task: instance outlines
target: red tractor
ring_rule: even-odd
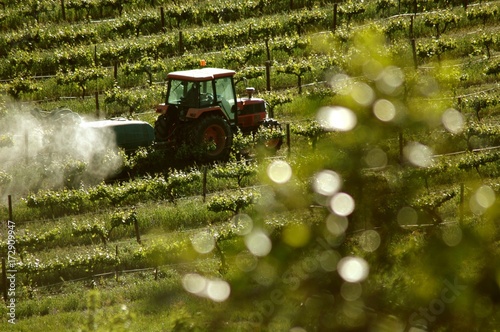
[[[253,88],[247,88],[248,97],[244,98],[237,98],[234,79],[235,71],[226,69],[209,68],[171,72],[167,76],[167,93],[165,103],[158,106],[156,112],[160,114],[155,123],[155,140],[157,145],[163,145],[175,148],[187,146],[189,150],[206,161],[223,160],[229,156],[234,134],[239,130],[244,134],[251,134],[257,132],[262,125],[272,130],[281,130],[278,122],[267,117],[266,104],[263,99],[252,97]],[[282,143],[282,138],[279,134],[279,137],[268,141],[265,146],[272,149],[278,149]]]

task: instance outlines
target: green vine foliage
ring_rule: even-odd
[[[47,74],[53,74],[62,69],[74,70],[80,67],[89,67],[95,64],[94,56],[97,56],[97,63],[103,66],[111,66],[126,59],[129,63],[139,62],[144,56],[150,56],[156,59],[168,57],[179,54],[179,41],[179,36],[177,31],[160,34],[154,34],[149,38],[143,38],[139,40],[132,40],[125,30],[137,30],[137,24],[145,24],[149,27],[150,23],[128,23],[123,25],[126,27],[109,27],[110,31],[114,29],[123,34],[123,39],[108,37],[108,40],[94,40],[101,42],[95,55],[95,48],[83,43],[66,44],[62,41],[52,43],[66,45],[55,49],[49,54],[41,49],[35,49],[31,51],[15,48],[8,54],[9,62],[4,73],[0,73],[1,76],[10,76],[15,72],[22,70],[33,75],[42,73]],[[240,45],[242,40],[247,40],[249,36],[249,25],[251,30],[251,40],[255,41],[282,36],[293,36],[297,34],[295,24],[296,20],[313,24],[322,24],[326,16],[322,10],[318,9],[312,10],[302,9],[293,18],[284,14],[277,17],[250,18],[246,20],[236,22],[229,28],[222,26],[211,26],[191,28],[183,32],[183,48],[190,50],[201,50],[208,51],[224,49],[226,45]],[[76,38],[92,40],[95,36],[95,30],[91,28],[88,35]],[[77,37],[64,32],[61,36],[62,40]],[[285,44],[278,44],[276,48],[289,49]],[[0,42],[10,50],[7,39]],[[243,55],[237,59],[241,63],[247,55]],[[41,32],[40,36],[49,35],[53,32]],[[296,41],[297,47],[303,47],[303,42]],[[178,63],[176,69],[182,69],[182,63]],[[100,32],[98,36],[104,36],[109,33]],[[256,48],[254,52],[262,52],[261,49]],[[195,66],[199,63],[197,58]]]
[[[500,152],[496,151],[496,152],[471,153],[469,153],[462,157],[458,163],[457,168],[463,170],[468,170],[474,168],[479,172],[479,167],[485,165],[489,163],[497,162],[500,158]]]
[[[225,164],[221,164],[216,166],[215,168],[211,170],[211,175],[216,178],[224,178],[235,179],[239,187],[243,186],[242,185],[242,181],[246,178],[256,175],[257,171],[257,166],[254,162],[243,160],[237,161],[231,161]]]
[[[85,224],[78,224],[72,223],[72,234],[74,237],[78,237],[86,235],[90,235],[93,238],[97,237],[105,246],[108,239],[108,232],[104,221],[97,221],[93,222],[88,220]]]
[[[500,39],[496,33],[492,33],[484,32],[472,40],[472,44],[475,48],[475,53],[479,53],[479,55],[483,47],[486,51],[486,55],[488,59],[490,59],[492,50],[495,46],[499,44],[500,40]]]
[[[257,193],[250,191],[240,191],[230,194],[218,195],[212,198],[208,204],[207,207],[208,210],[214,212],[232,212],[235,216],[242,210],[254,204],[258,195]]]
[[[435,29],[435,37],[438,38],[444,33],[445,33],[449,26],[454,24],[456,25],[459,21],[459,16],[454,13],[450,11],[440,11],[438,12],[433,12],[424,14],[422,18],[424,25]]]
[[[166,69],[165,64],[163,60],[156,60],[151,57],[144,57],[138,62],[131,64],[132,63],[127,63],[122,66],[123,73],[126,75],[134,75],[146,73],[148,76],[148,81],[147,81],[150,86],[153,84],[153,74],[157,72],[163,71]]]
[[[498,76],[500,73],[500,62],[499,60],[495,60],[490,65],[489,64],[485,70],[485,74],[487,75]]]
[[[451,38],[441,38],[437,39],[433,39],[428,42],[421,42],[417,43],[417,55],[422,58],[430,58],[435,56],[439,60],[442,54],[453,49],[457,48],[457,43],[455,39]]]
[[[113,88],[105,92],[104,100],[105,104],[109,105],[112,110],[110,113],[113,115],[121,115],[123,111],[127,112],[128,116],[132,117],[135,113],[144,108],[145,108],[150,97],[143,89],[124,89],[119,86],[116,83]],[[154,93],[156,89],[150,89],[149,92]]]
[[[273,117],[275,116],[275,110],[280,106],[291,102],[292,100],[292,93],[289,91],[281,91],[277,92],[273,91],[266,91],[266,92],[261,95],[261,96],[266,102],[267,110],[269,114]]]
[[[410,23],[407,18],[403,17],[396,17],[398,16],[387,19],[382,25],[382,29],[385,34],[390,38],[393,38],[397,33],[402,32],[404,33],[409,27]]]
[[[243,69],[237,71],[235,75],[235,83],[239,83],[243,81],[257,78],[261,78],[265,76],[266,75],[265,68],[261,67],[249,66],[247,67],[241,68]]]
[[[339,13],[347,18],[347,23],[349,24],[353,18],[365,12],[366,10],[366,6],[367,5],[362,2],[350,0],[347,0],[339,6]]]
[[[22,94],[27,94],[39,91],[41,90],[41,87],[33,80],[28,77],[18,76],[11,81],[11,82],[7,84],[6,91],[14,100],[18,100]]]
[[[121,226],[129,226],[133,224],[137,223],[137,215],[134,209],[132,212],[125,211],[115,212],[111,217],[109,223],[105,221],[101,220],[94,220],[94,222],[90,221],[82,224],[78,224],[73,221],[72,228],[72,236],[77,237],[89,235],[93,238],[99,238],[99,239],[105,247],[110,238],[112,230]]]
[[[467,8],[466,14],[467,18],[472,21],[477,20],[481,21],[485,26],[488,21],[493,19],[497,17],[499,12],[498,4],[492,3],[486,3],[478,6],[472,6]]]
[[[103,247],[94,247],[86,251],[82,251],[76,254],[62,256],[48,260],[40,260],[30,255],[25,258],[23,262],[19,262],[17,268],[19,272],[28,274],[41,282],[60,282],[61,280],[82,277],[88,277],[90,273],[97,273],[105,271],[111,266],[119,264],[120,260],[114,252]]]
[[[297,85],[299,93],[302,93],[302,79],[305,74],[312,71],[314,65],[312,59],[304,58],[299,60],[295,59],[289,59],[287,63],[281,64],[275,63],[274,68],[278,73],[282,73],[289,74],[297,76]]]
[[[86,68],[76,68],[75,70],[66,72],[61,71],[56,75],[56,79],[58,84],[69,84],[67,85],[76,84],[80,88],[81,92],[81,98],[83,99],[86,95],[87,88],[87,84],[91,81],[96,81],[105,77],[105,72],[103,68],[99,67],[88,67]]]
[[[224,60],[228,65],[228,67],[233,68],[241,68],[245,66],[251,59],[261,56],[265,50],[258,44],[251,44],[239,49],[230,48],[232,49],[226,47],[222,52],[222,56]]]
[[[58,226],[49,230],[40,232],[33,232],[27,229],[24,233],[16,237],[16,246],[17,252],[22,260],[25,252],[32,252],[44,249],[48,243],[57,241],[60,236],[62,229]],[[0,241],[0,250],[5,251],[6,253],[8,246],[8,241]]]
[[[97,206],[101,207],[120,206],[128,204],[133,204],[150,199],[157,200],[168,200],[174,202],[176,199],[189,192],[189,185],[201,177],[200,172],[195,170],[188,172],[173,170],[165,176],[147,177],[116,185],[111,185],[102,183],[98,185],[87,188],[56,190],[42,190],[38,192],[27,195],[23,200],[28,207],[39,209],[40,212],[49,216],[56,216],[79,213],[90,210]]]
[[[488,109],[495,106],[499,104],[498,96],[494,94],[482,92],[469,97],[463,98],[462,101],[463,104],[466,109],[470,109],[474,111],[478,121],[481,121],[482,117],[482,113]],[[474,130],[474,128],[470,128],[469,130]]]
[[[189,257],[190,253],[191,243],[189,239],[184,239],[177,241],[153,240],[146,246],[140,246],[133,254],[133,258],[138,266],[151,267],[156,267],[181,261],[183,257]]]
[[[315,150],[318,140],[327,133],[322,124],[317,121],[313,120],[309,120],[304,124],[294,124],[291,127],[291,132],[295,134],[306,138]]]
[[[434,223],[441,223],[443,220],[439,213],[438,209],[442,206],[447,202],[451,200],[457,196],[457,191],[453,189],[440,192],[435,192],[427,194],[422,195],[416,198],[411,202],[410,201],[410,206],[427,214]]]

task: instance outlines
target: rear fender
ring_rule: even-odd
[[[204,108],[189,108],[187,112],[186,117],[188,119],[197,119],[208,115],[215,114],[224,118],[227,120],[229,120],[227,116],[222,110],[220,107],[216,106],[212,107]]]
[[[168,105],[167,105],[163,103],[156,106],[156,113],[160,114],[164,114],[163,115],[167,113],[168,109]]]

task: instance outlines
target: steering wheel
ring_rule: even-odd
[[[210,104],[212,104],[214,100],[214,98],[213,94],[209,93],[206,93],[204,97],[205,97],[204,99]]]

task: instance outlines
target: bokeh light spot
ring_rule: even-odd
[[[491,298],[487,296],[481,296],[475,301],[474,306],[474,313],[477,318],[482,319],[486,318],[491,315],[495,307],[495,306]]]
[[[492,188],[486,185],[484,185],[479,188],[476,191],[470,198],[469,203],[470,208],[473,213],[477,215],[482,215],[487,209],[493,205],[496,199],[496,195]]]
[[[437,81],[434,77],[430,76],[426,76],[426,77],[421,78],[419,82],[418,81],[418,86],[420,93],[424,96],[430,97],[434,95],[439,92],[439,85]]]
[[[340,216],[347,216],[351,214],[354,210],[355,206],[355,204],[354,200],[349,194],[341,192],[336,194],[331,198],[330,203],[330,207],[332,211],[336,214]]]
[[[496,199],[494,190],[490,187],[485,185],[479,188],[476,192],[474,196],[476,200],[479,205],[485,208],[489,208],[490,207],[494,204],[495,200]]]
[[[388,66],[382,71],[376,81],[376,85],[379,90],[384,93],[391,95],[395,94],[402,85],[404,81],[404,75],[403,71],[399,68],[394,66]]]
[[[234,227],[234,231],[236,234],[241,236],[249,234],[252,230],[253,226],[253,221],[252,219],[249,215],[241,213],[236,215],[232,218],[232,222]]]
[[[350,131],[356,126],[357,122],[357,118],[353,111],[347,108],[339,106],[334,106],[330,107],[324,107],[320,108],[317,114],[317,120],[325,130],[332,131]]]
[[[428,167],[432,164],[433,158],[433,153],[431,149],[425,145],[417,142],[412,142],[407,145],[403,148],[403,153],[407,160],[414,165],[420,167]]]
[[[377,250],[381,243],[381,238],[378,232],[374,230],[365,230],[361,235],[359,240],[361,248],[366,251],[368,252],[372,252],[376,250]]]
[[[345,74],[335,74],[330,81],[330,84],[333,90],[340,94],[346,94],[348,90],[347,87],[349,87],[351,83],[351,80],[349,76]]]
[[[282,236],[284,242],[293,247],[303,247],[310,241],[311,231],[309,226],[303,223],[297,223],[288,225],[283,229]]]
[[[208,281],[208,284],[206,288],[207,296],[212,300],[216,302],[222,302],[226,300],[229,296],[230,294],[230,286],[226,281],[216,279],[218,280],[212,280]]]
[[[341,296],[347,301],[353,301],[357,300],[361,297],[362,293],[362,287],[360,283],[354,282],[356,283],[345,282],[341,285],[340,292]]]
[[[369,268],[368,264],[363,258],[357,257],[348,256],[341,259],[338,264],[337,269],[340,275],[345,281],[353,283],[357,282],[361,282],[367,278],[369,272]]]
[[[276,268],[272,263],[264,261],[260,261],[258,265],[252,276],[255,281],[261,285],[266,286],[270,286],[275,282],[277,275]]]
[[[336,236],[342,235],[346,230],[348,226],[348,220],[346,217],[337,215],[335,214],[331,214],[327,217],[326,224],[327,228],[330,233]]]
[[[248,249],[253,255],[261,257],[268,255],[272,248],[272,242],[266,234],[259,230],[255,230],[251,233],[245,237],[245,243]]]
[[[375,168],[384,167],[387,165],[388,159],[387,155],[382,149],[378,148],[374,148],[369,151],[365,157],[365,161],[368,166],[372,168]]]
[[[373,106],[373,112],[376,117],[380,120],[384,122],[387,122],[391,121],[395,118],[396,114],[396,108],[394,104],[388,100],[384,99],[378,99]]]
[[[362,68],[363,72],[368,78],[372,80],[376,80],[384,69],[383,65],[379,62],[373,59],[370,59],[364,63]]]
[[[341,255],[336,251],[332,250],[326,250],[322,252],[318,258],[321,268],[326,271],[329,272],[334,271],[337,269],[337,265],[340,259],[341,259]]]
[[[336,172],[329,170],[323,170],[315,175],[313,181],[313,188],[316,193],[326,196],[330,196],[336,193],[341,188],[342,184],[342,180],[340,176]]]
[[[193,247],[198,253],[205,254],[211,252],[215,246],[215,240],[213,236],[209,233],[204,231],[202,232],[196,233],[192,239],[191,240]]]
[[[207,282],[205,278],[198,274],[190,273],[191,274],[186,274],[182,279],[182,284],[185,290],[191,293],[195,294],[199,294],[204,291],[204,290],[206,286]]]
[[[241,252],[237,255],[236,264],[239,269],[245,272],[249,272],[253,270],[257,267],[258,261],[258,259],[252,254],[248,251],[246,250]]]
[[[297,327],[293,327],[288,331],[291,332],[307,332],[307,330],[303,329],[305,328],[299,327],[295,326]]]
[[[283,184],[289,181],[292,175],[292,169],[290,165],[285,161],[279,160],[275,160],[277,161],[274,161],[269,165],[267,169],[267,173],[270,179],[274,182],[279,184]]]
[[[416,225],[418,221],[418,214],[414,208],[410,207],[403,207],[398,211],[397,218],[398,224],[402,226],[409,225]]]
[[[225,281],[217,279],[213,280],[208,279],[198,274],[194,273],[190,273],[185,275],[182,279],[182,284],[185,290],[191,293],[201,297],[207,297],[216,302],[221,302],[225,300],[229,297],[230,293],[230,285]]]
[[[375,98],[375,94],[373,90],[370,86],[365,83],[355,83],[352,87],[351,96],[359,105],[364,106],[368,106],[372,104]]]
[[[461,229],[458,225],[449,225],[451,226],[444,227],[442,230],[442,238],[445,243],[450,247],[458,245],[461,241],[463,236],[463,233]]]
[[[454,109],[448,109],[443,113],[442,118],[442,122],[445,128],[450,132],[454,134],[457,134],[461,132],[464,128],[464,118],[462,114],[458,111]]]

